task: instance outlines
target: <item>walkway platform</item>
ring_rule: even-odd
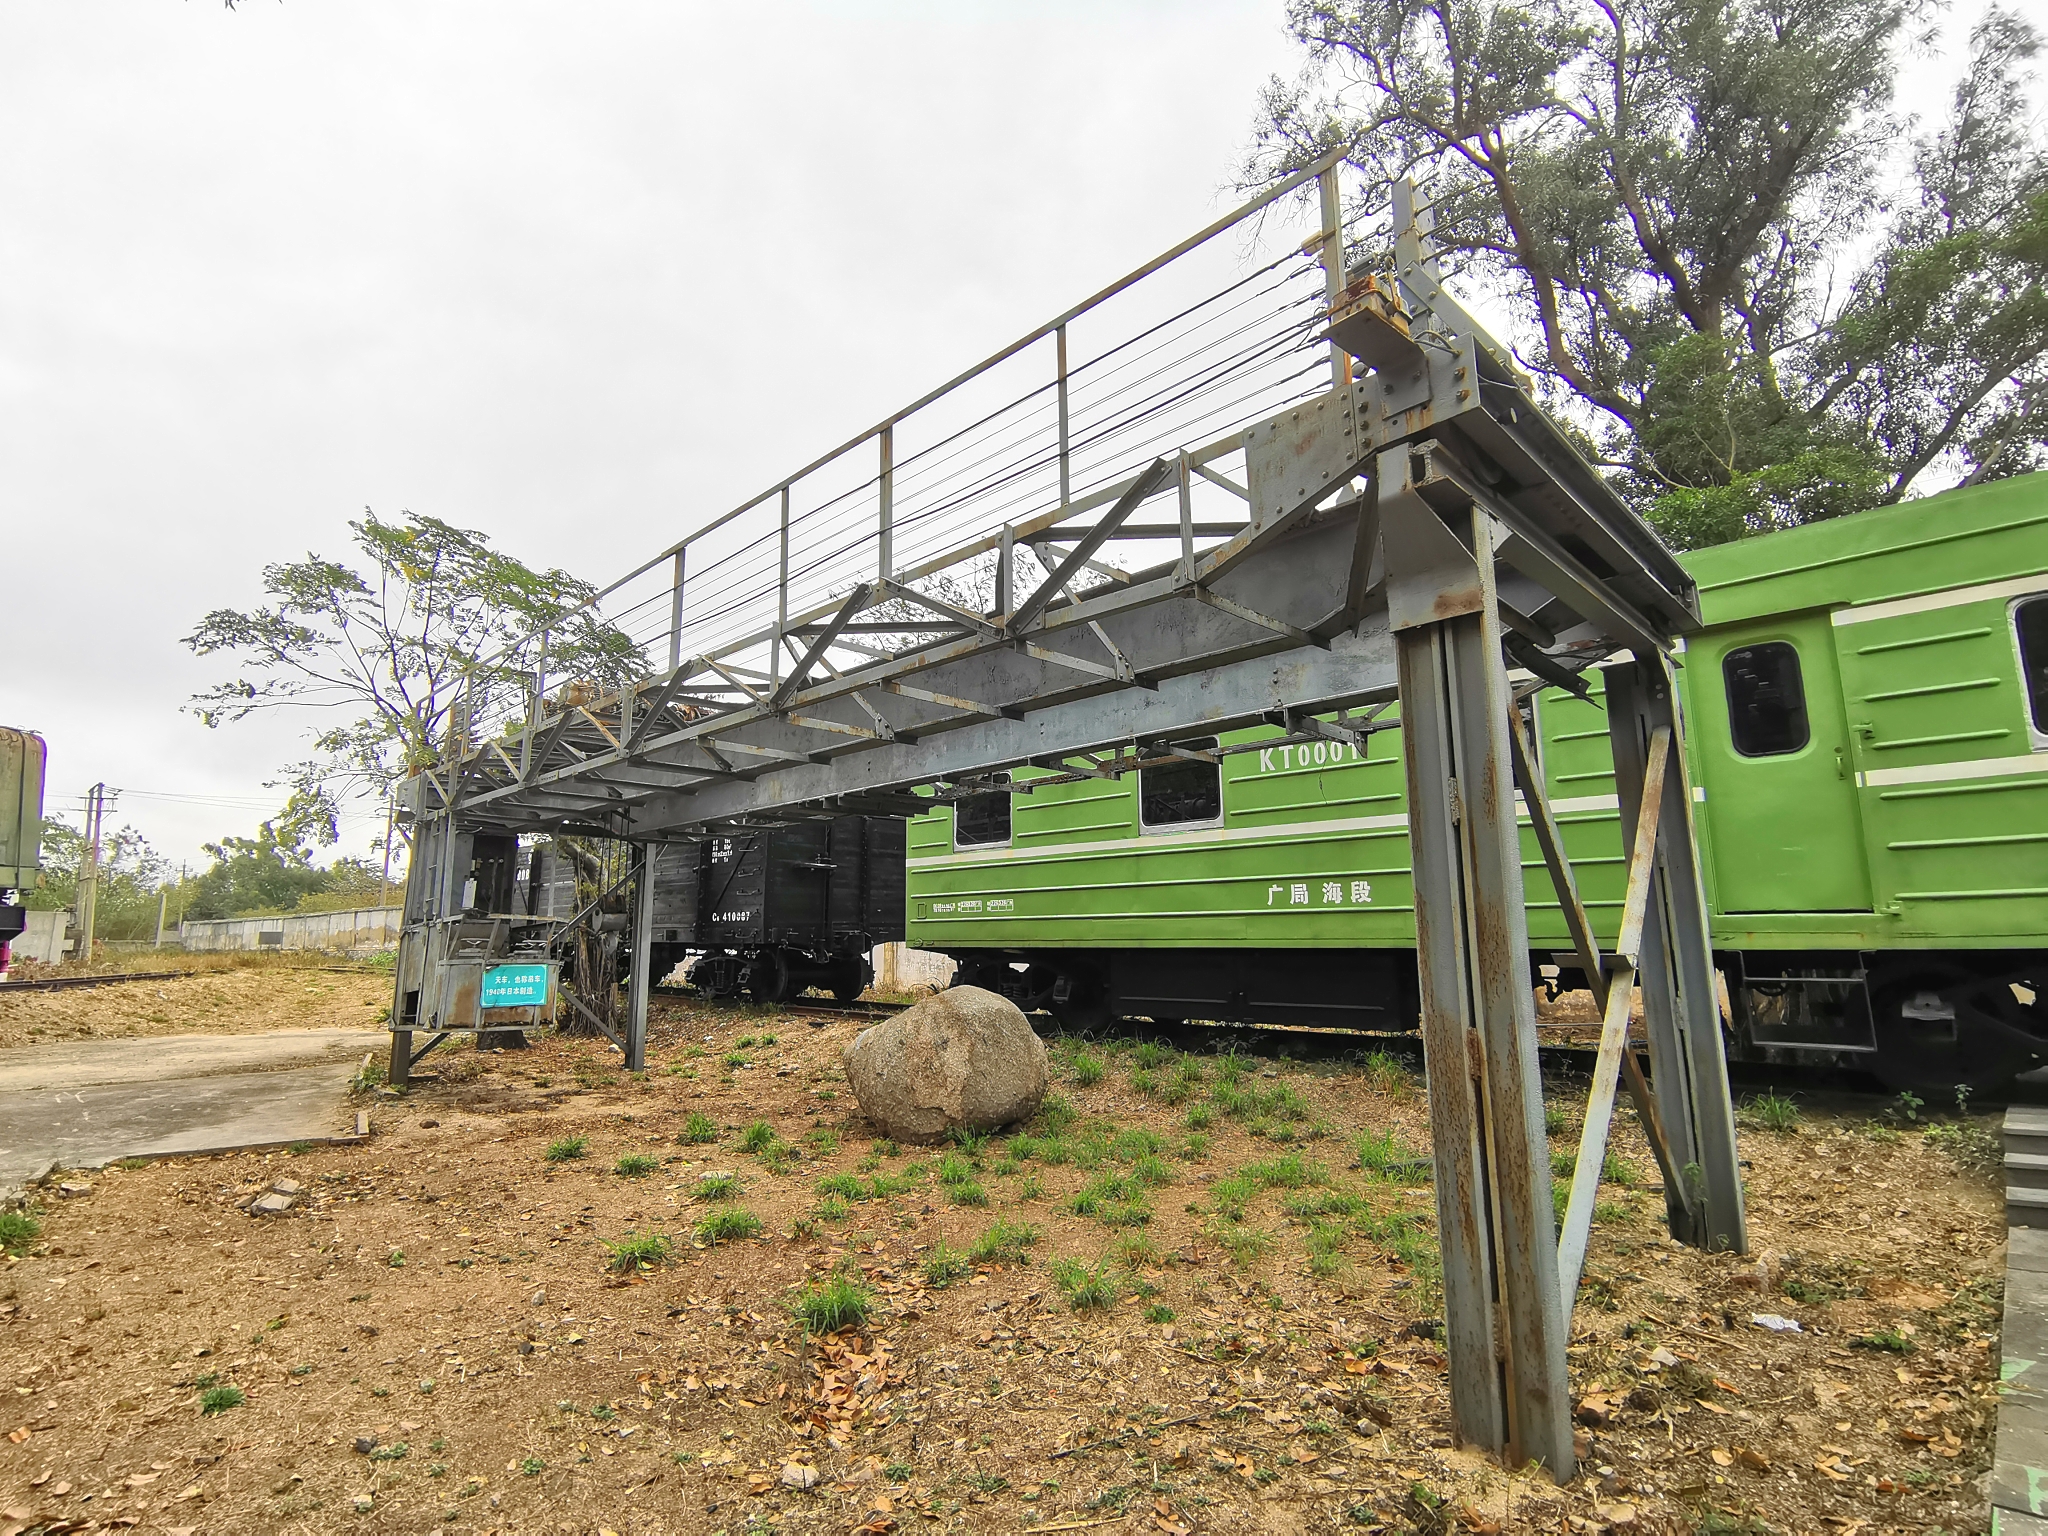
[[[2048,1536],[2048,1109],[2015,1106],[2006,1113],[2005,1155],[2009,1233],[2001,1342],[2001,1383],[1994,1463],[1989,1486],[1994,1532],[2017,1536]]]

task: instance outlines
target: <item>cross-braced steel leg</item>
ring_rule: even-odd
[[[1671,732],[1670,762],[1661,782],[1655,863],[1645,914],[1637,979],[1642,990],[1656,1103],[1671,1161],[1687,1187],[1682,1192],[1666,1185],[1672,1233],[1689,1244],[1715,1251],[1747,1251],[1745,1215],[1707,911],[1692,824],[1692,796],[1670,667],[1662,657],[1639,658],[1603,670],[1622,827],[1633,854],[1649,746],[1660,727]]]
[[[1539,1069],[1508,723],[1510,703],[1493,582],[1490,535],[1477,509],[1447,525],[1405,485],[1410,460],[1404,448],[1379,459],[1380,506],[1396,641],[1412,845],[1422,1021],[1430,1095],[1454,1424],[1461,1440],[1504,1451],[1512,1463],[1539,1460],[1562,1480],[1573,1475],[1574,1457],[1565,1351],[1567,1318],[1560,1291]]]

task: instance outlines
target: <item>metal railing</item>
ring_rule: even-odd
[[[998,581],[1032,588],[1079,536],[1061,526],[1114,501],[1139,469],[1161,456],[1187,455],[1182,517],[1174,525],[1127,525],[1091,555],[1069,591],[1118,582],[1177,539],[1188,556],[1232,537],[1248,520],[1238,435],[1243,425],[1325,391],[1349,366],[1322,338],[1330,298],[1342,281],[1337,161],[1332,157],[1288,179],[626,572],[562,618],[596,617],[629,637],[653,678],[692,664],[691,696],[740,704],[773,691],[856,583],[890,583],[981,614],[1009,610]],[[550,660],[548,631],[537,631],[473,668],[449,736],[458,753],[536,722],[548,709],[576,702],[576,674]],[[902,598],[870,608],[830,642],[841,657],[875,657],[918,643],[936,617]],[[798,429],[816,416],[802,388],[773,402]],[[822,371],[811,387],[829,394],[831,375]]]

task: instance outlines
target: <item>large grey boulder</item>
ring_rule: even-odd
[[[963,985],[927,998],[886,1022],[864,1030],[844,1052],[847,1076],[864,1114],[884,1135],[909,1142],[933,1142],[957,1128],[988,1130],[1027,1119],[1037,1110],[1048,1087],[1047,1051],[1020,1009],[995,993]]]

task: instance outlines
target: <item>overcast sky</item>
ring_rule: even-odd
[[[303,750],[303,717],[204,729],[180,705],[231,669],[178,643],[209,608],[252,605],[266,561],[345,552],[347,518],[412,509],[481,530],[522,559],[605,579],[1193,230],[1238,200],[1228,189],[1263,80],[1296,67],[1279,0],[784,5],[447,3],[105,0],[7,8],[0,19],[0,562],[7,576],[0,723],[39,730],[50,744],[49,810],[70,816],[95,779],[127,791],[109,822],[132,821],[170,858],[201,863],[200,842],[252,827],[283,798],[264,781]],[[346,829],[352,849],[383,828],[375,815]]]

